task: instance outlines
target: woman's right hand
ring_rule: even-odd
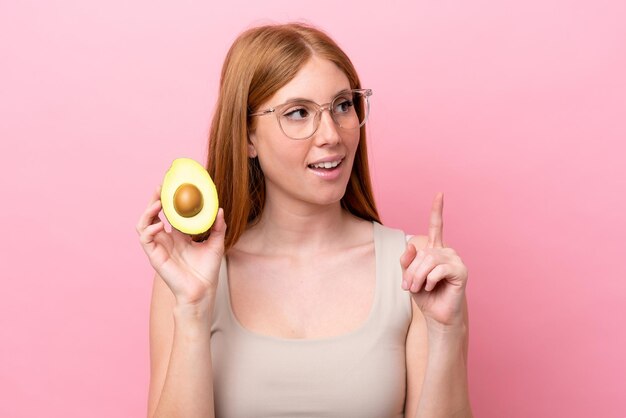
[[[175,296],[177,305],[182,305],[203,308],[207,308],[212,301],[216,291],[220,266],[224,251],[224,243],[226,226],[222,207],[218,209],[217,216],[208,239],[200,243],[192,241],[190,236],[182,233],[172,227],[171,234],[165,230],[163,221],[157,216],[161,210],[160,191],[160,185],[152,195],[149,205],[139,219],[136,227],[143,250],[147,255],[151,265],[167,284]]]

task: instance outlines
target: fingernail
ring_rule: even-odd
[[[406,290],[408,289],[408,285],[405,279],[404,281],[403,279],[402,283],[402,287],[405,291]]]

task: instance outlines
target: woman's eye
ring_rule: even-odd
[[[353,106],[353,102],[352,101],[347,99],[343,99],[336,105],[335,110],[336,113],[348,113]]]
[[[310,113],[309,112],[306,108],[297,108],[289,111],[283,115],[285,117],[291,120],[302,120],[308,118]]]

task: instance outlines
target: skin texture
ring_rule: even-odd
[[[228,256],[232,309],[242,325],[257,332],[291,338],[313,338],[340,334],[354,329],[363,322],[371,307],[374,283],[372,223],[355,217],[341,208],[340,201],[345,192],[359,139],[359,131],[340,130],[325,110],[316,134],[306,140],[294,141],[283,134],[274,115],[258,117],[256,129],[249,137],[248,156],[259,160],[266,182],[266,205],[259,221],[243,233],[228,254],[224,254],[224,235],[226,228],[221,208],[208,241],[196,243],[174,230],[168,234],[158,216],[160,204],[157,190],[137,226],[141,244],[156,271],[151,310],[151,378],[149,400],[149,416],[214,416],[209,331],[221,257]],[[407,370],[406,417],[471,417],[466,379],[467,317],[465,290],[467,271],[456,253],[443,245],[442,228],[443,196],[438,194],[433,205],[428,236],[414,236],[399,260],[402,267],[404,287],[412,296],[413,316],[406,342]],[[291,81],[259,108],[263,109],[283,103],[293,97],[304,97],[320,104],[327,103],[340,91],[349,88],[348,79],[335,64],[314,56]],[[330,156],[343,156],[342,171],[336,180],[322,180],[307,165]],[[253,283],[248,279],[252,274],[266,281]]]

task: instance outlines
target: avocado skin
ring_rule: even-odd
[[[192,241],[197,242],[202,242],[206,240],[210,235],[210,229],[205,232],[200,234],[192,235],[191,234]]]

